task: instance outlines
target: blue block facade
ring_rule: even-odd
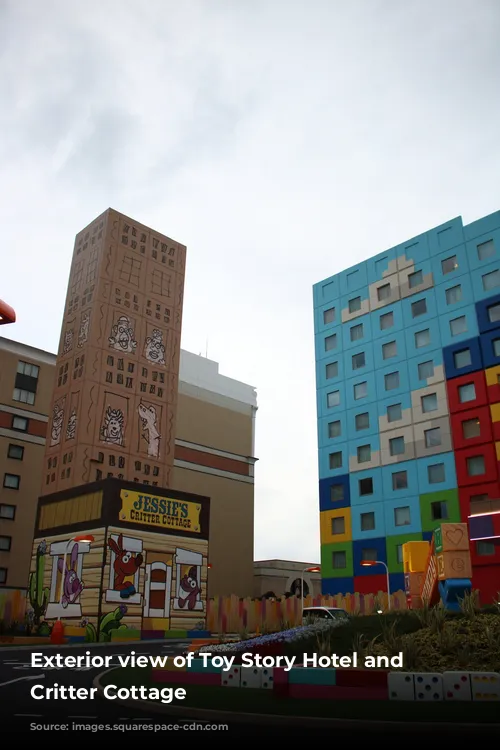
[[[375,576],[379,584],[383,567],[361,565],[371,554],[389,566],[391,590],[405,589],[397,552],[403,538],[431,540],[429,509],[432,504],[446,505],[446,498],[439,502],[439,493],[461,489],[448,395],[449,381],[500,366],[500,211],[464,226],[460,216],[313,285],[317,404],[320,513],[331,514],[321,527],[329,530],[329,537],[321,540],[323,594],[355,593],[355,578]],[[345,508],[345,525],[338,524],[340,541],[332,544],[331,517],[339,517]],[[439,425],[441,444],[427,445],[427,432]]]

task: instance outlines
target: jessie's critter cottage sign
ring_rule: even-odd
[[[44,497],[39,500],[28,591],[28,608],[33,624],[43,633],[49,622],[61,617],[66,625],[85,626],[89,640],[109,640],[112,630],[129,628],[137,631],[204,630],[206,610],[209,519],[209,498],[155,488],[155,495],[149,493],[150,487],[111,478]]]

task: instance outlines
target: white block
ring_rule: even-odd
[[[273,669],[263,668],[262,671],[262,682],[261,687],[264,689],[272,689],[274,682],[273,673]]]
[[[242,670],[240,666],[234,666],[230,670],[221,672],[221,685],[225,687],[241,687],[241,676]]]
[[[479,701],[483,702],[488,701],[500,701],[500,674],[492,672],[471,672],[470,676],[472,692],[472,697],[473,701]]]
[[[261,688],[263,680],[263,668],[253,667],[243,667],[241,677],[241,687],[246,688]]]
[[[443,674],[443,691],[445,701],[471,701],[472,699],[470,676],[468,672],[454,671],[445,671]]]
[[[443,701],[443,678],[441,673],[414,673],[415,689],[415,697],[417,701]]]
[[[390,672],[388,675],[388,686],[389,700],[410,701],[415,701],[414,675],[410,673],[396,672]]]

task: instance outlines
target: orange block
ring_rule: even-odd
[[[438,575],[438,580],[459,579],[472,579],[472,568],[470,554],[468,551],[460,551],[453,551],[443,552],[436,555]]]
[[[407,605],[409,609],[413,610],[418,609],[422,609],[423,607],[423,603],[421,597],[418,595],[411,595],[407,597]]]
[[[407,590],[407,595],[419,597],[423,581],[424,575],[423,571],[416,573],[410,573],[406,574],[405,579],[405,583]]]

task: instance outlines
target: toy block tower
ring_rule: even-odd
[[[41,494],[45,495],[112,476],[127,480],[169,488],[173,462],[186,254],[185,246],[109,208],[76,236],[56,365],[56,377],[48,432]]]

